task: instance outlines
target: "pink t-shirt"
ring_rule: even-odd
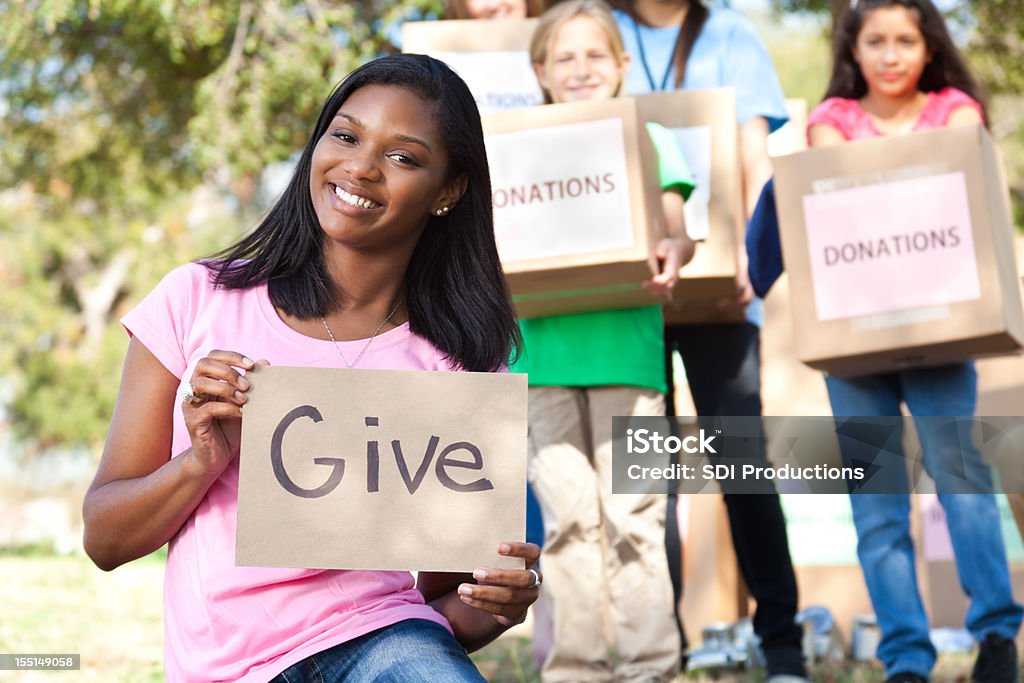
[[[818,124],[827,124],[836,129],[848,140],[876,137],[885,135],[875,127],[870,115],[861,106],[858,99],[836,98],[826,99],[813,110],[808,118],[808,132],[811,126]],[[928,99],[917,122],[912,130],[917,131],[938,128],[946,126],[952,113],[957,109],[964,106],[973,107],[984,118],[980,104],[964,92],[952,87],[946,87],[939,91],[927,93]]]
[[[165,670],[168,681],[266,681],[305,657],[379,628],[410,618],[428,619],[451,629],[444,617],[425,604],[409,572],[310,570],[240,567],[234,563],[239,458],[235,458],[170,543],[165,578]],[[213,349],[231,350],[278,365],[332,368],[344,367],[333,342],[309,338],[285,325],[269,299],[266,285],[244,290],[215,289],[209,280],[210,271],[197,263],[176,268],[121,322],[177,378],[190,378],[196,362]],[[453,370],[445,356],[427,341],[411,332],[407,323],[374,337],[359,363],[360,368],[412,370]],[[191,444],[180,407],[174,406],[171,456],[184,452]],[[347,358],[355,359],[367,343],[363,341],[340,342]]]

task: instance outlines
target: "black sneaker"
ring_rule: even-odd
[[[886,678],[886,683],[928,683],[928,679],[912,672],[898,672]]]
[[[978,656],[972,672],[971,681],[975,683],[1016,683],[1018,679],[1016,646],[1013,640],[1000,637],[990,632],[980,644]]]
[[[763,651],[765,657],[768,680],[776,679],[780,681],[805,680],[809,680],[801,649],[795,647],[768,648]]]

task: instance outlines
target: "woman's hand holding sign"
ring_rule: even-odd
[[[240,429],[241,407],[247,400],[246,394],[252,385],[236,368],[251,370],[258,364],[239,353],[220,350],[213,350],[197,362],[182,402],[182,410],[192,443],[191,452],[187,454],[193,463],[203,472],[216,477],[223,471],[237,452],[240,442]],[[259,364],[269,365],[268,361],[262,359]]]
[[[458,641],[470,652],[488,644],[508,628],[524,621],[529,607],[538,597],[542,576],[537,568],[541,549],[534,543],[506,542],[497,550],[502,556],[520,558],[525,561],[525,569],[477,568],[472,575],[434,572],[420,572],[417,586],[427,602],[448,619]]]
[[[530,543],[505,543],[499,549],[499,553],[509,557],[519,557],[526,560],[526,568],[521,570],[478,568],[472,574],[477,583],[464,583],[457,588],[460,599],[466,604],[492,614],[495,621],[506,628],[523,622],[529,607],[537,599],[542,578],[536,565],[541,551],[537,545]]]

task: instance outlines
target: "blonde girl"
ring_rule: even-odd
[[[525,340],[525,368],[530,374],[530,408],[531,482],[543,511],[545,530],[543,564],[553,620],[554,642],[541,671],[545,681],[615,681],[668,680],[678,671],[680,647],[664,545],[666,495],[611,495],[612,415],[663,415],[665,391],[661,307],[656,306],[525,320],[520,322]],[[609,7],[600,0],[566,0],[544,13],[531,43],[531,59],[548,103],[606,99],[619,95],[630,62]],[[645,284],[653,293],[668,294],[675,282],[680,266],[692,257],[693,245],[683,229],[683,200],[693,188],[692,177],[668,130],[647,126],[658,149],[664,211],[670,237],[656,245],[662,268]]]

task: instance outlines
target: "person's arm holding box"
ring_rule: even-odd
[[[748,21],[737,22],[722,50],[725,62],[722,85],[735,88],[736,95],[739,153],[741,164],[742,195],[744,220],[738,222],[737,251],[737,294],[735,298],[721,301],[719,305],[724,309],[743,308],[753,300],[754,293],[748,278],[748,258],[745,246],[745,227],[753,212],[762,189],[772,174],[772,166],[767,147],[767,136],[782,126],[788,119],[782,88],[767,49],[754,28]]]
[[[684,218],[683,204],[695,187],[693,177],[689,167],[670,131],[659,124],[648,122],[646,128],[658,154],[658,172],[662,190],[661,201],[666,237],[660,240],[654,250],[662,270],[644,284],[653,295],[669,299],[681,268],[692,260],[695,252],[695,243],[687,233]]]

